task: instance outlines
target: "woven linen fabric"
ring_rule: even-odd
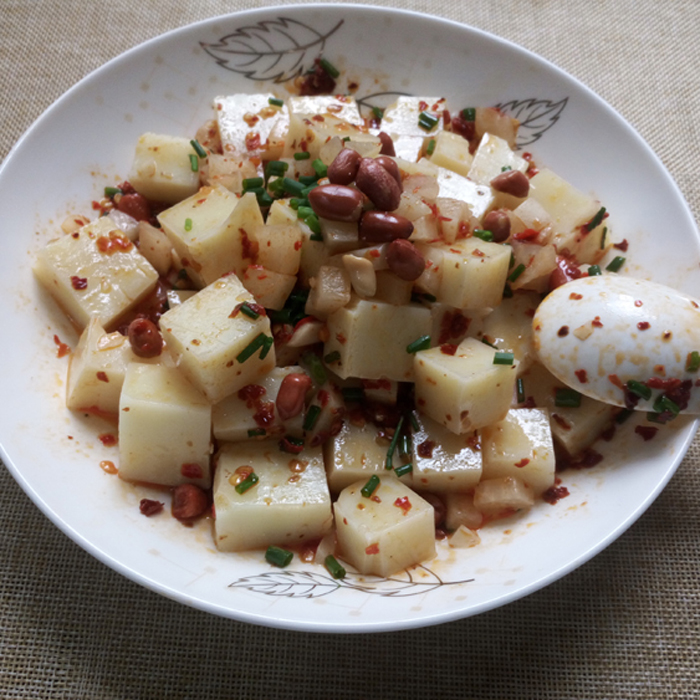
[[[547,588],[500,609],[465,620],[413,631],[367,635],[313,635],[258,627],[216,617],[186,607],[147,591],[104,566],[72,542],[42,515],[2,467],[0,477],[0,697],[5,698],[336,698],[465,698],[537,700],[699,697],[700,571],[700,443],[696,440],[670,484],[644,515],[626,534],[587,564]],[[700,4],[695,0],[442,0],[374,3],[441,15],[491,32],[537,52],[584,82],[612,105],[641,133],[671,172],[696,216],[700,211],[700,149],[697,124],[700,111]],[[196,20],[271,3],[210,0],[89,3],[82,0],[0,0],[0,157],[5,157],[12,145],[51,102],[90,71],[141,41]],[[3,342],[13,342],[10,329]]]

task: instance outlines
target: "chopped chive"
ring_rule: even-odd
[[[412,429],[416,432],[420,430],[420,428],[415,411],[411,411],[409,414],[409,418],[411,425]]]
[[[618,272],[625,262],[626,258],[622,256],[616,256],[608,265],[606,268],[607,271],[614,272]]]
[[[248,359],[259,349],[265,346],[267,337],[264,333],[260,333],[236,356],[236,360],[240,363],[244,362]]]
[[[274,338],[271,336],[264,336],[264,340],[262,349],[260,353],[259,358],[261,360],[265,359],[265,358],[274,344]]]
[[[512,352],[502,351],[498,351],[494,354],[493,365],[513,365],[514,361],[514,355]]]
[[[321,411],[321,407],[315,404],[310,406],[306,414],[303,424],[303,429],[308,431],[313,429],[320,415]]]
[[[509,269],[512,268],[515,263],[515,256],[513,251],[511,251],[511,254],[509,262]]]
[[[468,122],[474,122],[476,117],[476,112],[475,108],[466,108],[461,111],[461,115],[464,120]]]
[[[277,176],[275,180],[269,181],[267,187],[270,194],[274,196],[282,196],[284,191],[283,184],[283,179]]]
[[[526,267],[525,265],[521,263],[514,269],[508,277],[508,281],[512,282],[516,281],[519,276],[525,271]]]
[[[259,482],[259,478],[253,471],[247,475],[245,479],[236,484],[235,489],[237,493],[242,495]]]
[[[661,394],[656,400],[653,405],[653,411],[656,413],[660,413],[669,412],[676,416],[680,413],[680,407],[672,400],[664,394]]]
[[[626,383],[626,387],[629,392],[643,399],[647,400],[651,398],[652,392],[651,388],[640,382],[635,380],[630,380]]]
[[[398,422],[393,436],[388,449],[385,464],[385,469],[393,469],[393,454],[396,448],[397,443],[402,429],[404,420],[404,416],[401,416]]]
[[[193,138],[190,143],[197,155],[201,158],[207,158],[207,154],[205,150],[197,140]]]
[[[317,180],[318,180],[317,176],[313,175],[307,176],[300,176],[297,180],[301,183],[307,188],[312,185],[317,185]]]
[[[311,163],[314,169],[319,178],[325,178],[327,175],[327,166],[320,159],[316,159]]]
[[[309,206],[304,206],[300,205],[297,209],[297,215],[299,219],[304,219],[315,214],[314,210]]]
[[[184,230],[187,231],[191,231],[192,229],[193,223],[191,218],[186,218],[184,224]]]
[[[244,190],[250,190],[254,188],[260,188],[264,187],[264,179],[261,177],[255,177],[251,178],[243,178],[242,185]]]
[[[244,188],[243,190],[243,194],[250,192],[258,196],[266,192],[266,190],[261,186],[257,187]]]
[[[302,360],[309,371],[311,377],[316,384],[323,385],[327,380],[327,373],[320,357],[314,353],[309,351],[302,356]]]
[[[334,579],[343,579],[346,575],[346,571],[344,567],[336,560],[334,556],[329,554],[325,559],[324,562],[325,567]]]
[[[478,238],[485,241],[493,241],[493,233],[488,230],[474,229],[473,235]]]
[[[687,372],[697,372],[700,367],[700,352],[696,351],[692,351],[692,352],[688,354],[685,368]]]
[[[307,151],[304,151],[300,152],[295,152],[293,156],[295,160],[300,161],[309,159],[311,154]]]
[[[586,228],[588,232],[589,232],[596,228],[603,220],[605,216],[606,212],[605,207],[601,207],[591,220],[586,224]]]
[[[263,208],[269,207],[273,204],[274,200],[267,192],[264,191],[256,194],[257,201],[260,207]]]
[[[192,173],[193,172],[198,172],[199,170],[199,159],[197,155],[193,154],[189,154],[190,165]]]
[[[579,407],[581,403],[581,394],[573,389],[565,388],[557,388],[555,394],[555,405],[558,407]]]
[[[501,172],[505,172],[513,170],[511,169],[513,168],[509,165],[505,165],[501,167]]]
[[[346,387],[341,390],[341,393],[345,401],[353,401],[360,402],[364,400],[365,396],[364,389],[361,387]]]
[[[599,265],[591,265],[588,269],[588,276],[597,276],[602,274],[602,272]]]
[[[338,69],[325,58],[320,58],[319,64],[323,69],[327,73],[334,79],[339,77],[340,73]]]
[[[608,229],[607,227],[604,227],[603,231],[601,236],[600,249],[604,249],[605,247]]]
[[[294,210],[298,210],[299,205],[301,201],[297,198],[290,198],[289,203],[290,207]],[[279,181],[282,182],[282,180]]]
[[[361,493],[363,497],[369,498],[380,484],[380,478],[375,474],[373,474],[361,489]]]
[[[384,113],[384,112],[381,108],[377,106],[373,106],[372,108],[372,112],[375,119],[379,120],[383,119]]]
[[[439,121],[438,117],[435,116],[425,111],[420,113],[418,120],[418,125],[427,131],[429,131],[437,125]]]
[[[481,338],[481,342],[497,350],[498,349],[496,345],[488,340],[485,336]]]
[[[513,292],[510,286],[511,285],[506,284],[503,291],[503,297],[506,298],[512,298],[513,294]]]
[[[327,364],[331,364],[337,362],[341,359],[341,355],[339,351],[333,351],[324,356],[323,360]]]
[[[430,139],[427,146],[426,151],[427,155],[429,155],[429,156],[433,154],[436,146],[436,140],[434,139]]]
[[[255,320],[259,318],[260,314],[251,307],[248,302],[243,302],[239,308],[240,312],[249,317]]]
[[[118,194],[123,194],[123,192],[120,188],[108,186],[104,188],[104,195],[107,197],[111,198]]]
[[[412,472],[413,468],[411,462],[406,464],[402,465],[395,468],[394,471],[397,477],[401,477]]]
[[[406,351],[410,354],[413,354],[420,351],[429,349],[431,340],[430,335],[424,335],[415,340],[406,347]]]
[[[293,552],[283,549],[283,548],[271,545],[266,551],[265,556],[266,561],[271,564],[278,567],[283,568],[289,565],[294,557]]]
[[[283,182],[284,190],[289,193],[295,195],[301,195],[305,187],[302,183],[298,182],[298,181],[288,177],[284,177]]]
[[[522,378],[518,378],[516,381],[517,401],[519,403],[524,403],[525,399],[524,382]]]
[[[268,99],[268,103],[272,106],[280,107],[284,106],[284,100],[277,98],[272,97]]]
[[[284,161],[270,161],[267,165],[265,171],[268,178],[273,175],[283,177],[289,167],[288,163]]]
[[[647,421],[660,424],[665,424],[668,420],[668,416],[663,416],[660,414],[649,412],[646,415]]]
[[[258,437],[265,436],[267,431],[263,428],[257,428],[255,429],[249,429],[247,432],[248,437]]]
[[[348,136],[344,137],[343,136],[342,142],[345,143],[349,142],[352,139]]]

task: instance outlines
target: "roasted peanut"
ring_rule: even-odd
[[[172,496],[172,516],[179,520],[191,520],[204,514],[209,506],[207,495],[202,489],[195,485],[190,483],[179,485],[173,489]]]
[[[163,339],[157,326],[150,320],[146,318],[136,318],[129,324],[127,333],[131,346],[132,350],[137,357],[148,358],[156,357],[161,354],[163,346]]]
[[[401,174],[398,166],[396,162],[390,157],[381,155],[375,158],[376,162],[380,163],[389,173],[396,180],[400,187],[402,186]]]
[[[501,173],[495,177],[490,181],[490,185],[494,190],[520,198],[528,197],[529,189],[529,179],[525,174],[517,170],[510,170]]]
[[[407,239],[413,231],[414,227],[412,222],[403,216],[382,211],[367,211],[363,215],[359,223],[358,236],[361,241],[377,243],[389,242],[396,239]]]
[[[310,206],[318,216],[329,220],[349,222],[356,221],[360,218],[363,208],[363,197],[361,192],[353,188],[337,184],[331,184],[315,187],[308,196]]]
[[[421,253],[410,241],[403,239],[397,239],[388,244],[386,251],[386,259],[389,269],[401,279],[408,281],[414,281],[422,274],[425,268],[425,259]]]
[[[303,373],[290,373],[283,380],[280,386],[276,400],[276,406],[279,417],[284,421],[292,418],[300,414],[304,407],[306,394],[312,385],[312,381],[310,377]]]
[[[395,157],[396,155],[394,144],[392,138],[387,133],[382,131],[378,135],[382,145],[381,147],[380,154],[383,155]]]
[[[372,202],[378,210],[391,211],[397,208],[400,202],[401,194],[401,187],[394,177],[378,162],[374,159],[368,158],[362,158],[356,177],[356,185]]]
[[[508,239],[511,225],[510,218],[506,210],[494,210],[485,215],[483,222],[483,228],[491,232],[493,236],[493,241],[498,242],[502,242]]]
[[[358,152],[352,149],[344,148],[338,154],[329,166],[327,172],[327,177],[332,184],[347,185],[354,181],[362,158]]]

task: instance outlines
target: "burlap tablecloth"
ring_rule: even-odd
[[[81,550],[40,514],[4,469],[0,469],[0,691],[2,698],[198,698],[223,697],[306,698],[568,698],[699,698],[698,647],[700,640],[699,536],[700,444],[697,439],[670,485],[637,524],[606,551],[558,583],[509,606],[478,617],[432,628],[371,636],[311,635],[261,628],[217,618],[159,597],[118,575]],[[498,34],[548,58],[595,90],[637,128],[670,170],[697,216],[700,211],[700,40],[700,2],[696,0],[443,0],[388,1],[375,3],[438,14]],[[174,3],[164,0],[112,0],[103,4],[76,0],[0,0],[0,158],[53,100],[90,71],[125,50],[164,31],[214,15],[271,3],[215,0]]]

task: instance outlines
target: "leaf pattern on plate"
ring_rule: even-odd
[[[568,96],[557,102],[553,102],[549,100],[532,98],[519,101],[515,100],[496,105],[497,108],[520,121],[516,146],[520,149],[530,145],[535,142],[558,121],[568,102]]]
[[[334,592],[341,588],[357,590],[364,593],[379,595],[385,597],[405,597],[424,594],[443,586],[470,583],[475,579],[468,579],[457,581],[443,581],[436,573],[424,566],[418,566],[412,570],[406,570],[401,574],[387,578],[348,572],[344,579],[335,579],[326,573],[318,571],[295,571],[291,570],[275,571],[244,577],[233,582],[228,586],[243,588],[259,593],[278,597],[301,598],[318,598]]]
[[[294,79],[312,67],[314,59],[321,55],[327,39],[338,30],[345,20],[341,20],[329,31],[322,33],[307,24],[290,18],[280,17],[274,20],[262,21],[255,25],[241,28],[221,38],[218,43],[208,43],[200,42],[200,46],[224,68],[243,75],[252,80],[265,80],[281,83]]]

